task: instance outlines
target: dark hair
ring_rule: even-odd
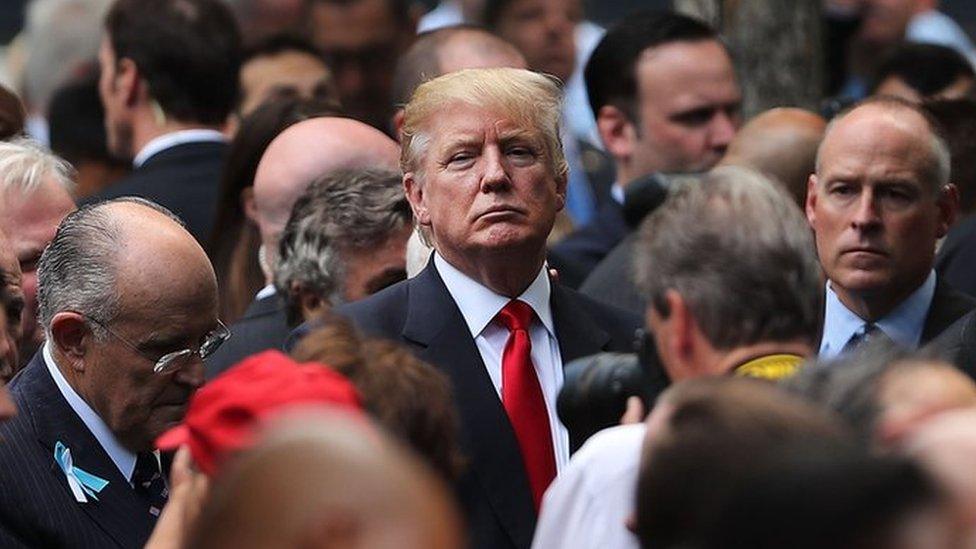
[[[242,56],[242,64],[259,57],[272,56],[287,52],[299,52],[307,54],[321,60],[324,66],[325,61],[320,52],[310,41],[299,35],[289,32],[284,32],[267,36],[244,49]]]
[[[393,342],[377,339],[364,338],[344,320],[337,318],[328,318],[321,329],[313,331],[301,340],[291,356],[300,362],[313,361],[325,364],[347,377],[359,391],[366,409],[380,424],[423,457],[449,481],[459,477],[463,463],[457,440],[459,419],[454,405],[450,380],[439,370],[415,357],[407,348]]]
[[[877,71],[871,90],[875,91],[889,77],[894,76],[902,80],[922,96],[930,96],[943,90],[962,77],[973,78],[976,74],[967,59],[956,50],[942,45],[915,43],[904,43],[896,48],[882,63]]]
[[[283,91],[271,97],[244,119],[229,147],[221,177],[217,215],[208,254],[212,258],[220,288],[220,316],[228,323],[239,318],[256,293],[265,283],[265,276],[258,262],[257,253],[261,240],[257,227],[246,219],[241,201],[241,192],[252,185],[257,167],[270,142],[289,126],[306,119],[322,116],[335,116],[340,114],[339,108],[329,101],[303,98],[293,91]]]
[[[90,160],[113,165],[123,165],[108,152],[104,122],[104,109],[99,97],[97,72],[68,83],[55,92],[49,105],[47,118],[49,123],[50,145],[53,152],[75,166],[84,161]]]
[[[411,10],[411,0],[383,0],[393,17],[394,22],[401,26],[410,23],[412,19]],[[310,7],[316,4],[331,4],[343,6],[348,6],[364,0],[306,0],[306,7]]]
[[[959,189],[961,210],[965,213],[976,212],[976,140],[976,101],[969,99],[933,99],[922,104],[924,108],[940,125],[942,134],[949,148],[951,161],[950,180]]]
[[[899,527],[914,514],[942,507],[948,503],[934,481],[916,464],[905,457],[893,455],[873,455],[865,450],[816,440],[791,441],[757,452],[747,458],[714,518],[702,531],[700,543],[689,545],[698,549],[740,548],[769,549],[788,547],[795,549],[889,547],[901,546],[903,532]],[[727,459],[723,453],[711,453],[711,460]],[[727,440],[726,444],[742,444],[743,441]]]
[[[707,377],[686,381],[673,386],[660,396],[658,405],[669,411],[663,426],[646,437],[642,454],[636,501],[637,534],[644,548],[696,547],[695,542],[721,511],[739,476],[748,469],[751,461],[790,441],[816,441],[822,444],[848,444],[847,434],[842,424],[829,414],[762,381],[731,377]]]
[[[503,13],[508,7],[517,0],[485,0],[483,8],[481,12],[481,23],[487,28],[492,29],[496,29]]]
[[[716,32],[706,24],[696,19],[669,11],[650,10],[638,12],[623,18],[620,23],[610,28],[591,55],[585,69],[584,76],[591,108],[595,116],[604,105],[616,106],[629,116],[636,120],[637,75],[636,70],[639,58],[645,50],[672,42],[687,41],[718,40]]]
[[[131,59],[148,85],[149,94],[157,101],[164,112],[175,120],[213,125],[225,123],[238,98],[241,38],[235,18],[222,0],[117,0],[106,16],[106,29],[116,61],[126,58]]]
[[[14,137],[23,133],[26,121],[26,111],[19,97],[6,87],[0,85],[0,140],[5,140]]]

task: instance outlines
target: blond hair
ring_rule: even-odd
[[[431,80],[419,86],[404,109],[404,122],[401,132],[401,168],[403,172],[414,172],[422,183],[420,162],[431,140],[430,125],[447,106],[460,103],[497,112],[508,117],[521,126],[538,129],[543,137],[548,160],[554,176],[563,177],[568,171],[560,136],[561,96],[561,84],[555,77],[522,69],[506,68],[468,69],[447,74]]]

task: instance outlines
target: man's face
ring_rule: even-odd
[[[330,73],[323,61],[308,53],[296,50],[283,52],[273,55],[260,56],[250,60],[242,66],[240,75],[242,96],[240,112],[242,116],[246,116],[278,90],[287,89],[295,89],[302,97],[310,97],[323,87],[328,92],[334,92],[334,84]]]
[[[500,36],[517,47],[525,56],[531,69],[555,75],[565,82],[572,74],[575,62],[575,45],[574,32],[575,26],[582,18],[582,9],[578,0],[515,0],[504,9],[498,21],[497,30]]]
[[[636,68],[639,102],[638,106],[639,126],[632,133],[632,179],[655,172],[697,172],[709,169],[721,159],[739,126],[741,96],[730,59],[722,46],[714,40],[670,43],[647,50],[642,54]]]
[[[109,40],[106,36],[102,41],[99,53],[100,76],[99,83],[99,93],[104,109],[104,123],[106,131],[108,150],[117,157],[126,159],[130,158],[135,154],[133,150],[133,134],[132,122],[129,117],[124,90],[120,89],[116,68],[116,57]]]
[[[866,42],[873,44],[884,46],[895,44],[903,39],[908,22],[918,9],[918,0],[862,0],[862,20],[859,32],[859,37]]]
[[[455,103],[447,106],[427,127],[425,132],[431,139],[420,159],[419,171],[405,174],[407,194],[419,222],[431,229],[435,249],[454,265],[461,268],[495,253],[517,251],[530,258],[541,254],[557,213],[564,205],[566,177],[555,177],[542,134],[537,128],[521,126],[499,111]]]
[[[343,106],[352,117],[385,131],[392,110],[391,97],[392,77],[397,57],[408,47],[416,30],[409,25],[396,21],[387,0],[354,0],[348,3],[328,1],[311,2],[310,21],[314,43],[325,55],[327,64],[333,71]]]
[[[26,359],[30,357],[34,349],[43,339],[43,332],[37,326],[36,315],[37,263],[44,249],[53,237],[60,222],[66,215],[75,209],[75,204],[65,189],[50,178],[31,193],[24,195],[17,191],[6,192],[0,200],[0,229],[7,235],[16,256],[22,276],[19,293],[24,301],[23,313],[18,320],[21,340],[23,346],[21,356]]]
[[[217,310],[216,287],[211,276],[196,276],[192,273],[179,273],[174,269],[173,276],[184,280],[167,280],[174,285],[138,286],[132,282],[139,276],[119,280],[120,314],[107,326],[116,335],[106,334],[104,340],[93,340],[84,358],[86,372],[82,393],[122,444],[134,452],[151,449],[156,436],[183,420],[190,397],[203,382],[203,362],[194,354],[182,369],[167,373],[153,373],[154,361],[165,354],[185,349],[198,349],[205,335],[217,327]],[[123,342],[122,338],[133,345],[139,352]]]
[[[19,265],[9,241],[0,233],[0,297],[0,382],[8,381],[19,369],[19,355],[18,348],[22,334],[21,319],[23,315],[24,297],[21,287],[22,274]]]
[[[411,225],[407,225],[392,235],[383,243],[377,247],[366,250],[361,249],[342,251],[341,255],[345,264],[344,280],[342,285],[345,301],[349,302],[362,299],[406,278],[406,244],[413,230]]]
[[[930,131],[921,116],[906,110],[892,111],[869,105],[855,110],[836,123],[821,146],[819,171],[810,180],[807,201],[807,216],[815,232],[820,262],[835,291],[844,299],[847,295],[882,296],[886,302],[898,303],[922,283],[932,269],[936,240],[945,235],[952,217],[954,204],[947,194],[933,190],[926,169],[931,163]]]

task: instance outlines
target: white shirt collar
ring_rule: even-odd
[[[276,287],[272,284],[268,284],[257,292],[255,296],[255,300],[260,300],[272,296],[276,294]]]
[[[615,182],[610,189],[610,194],[611,198],[619,204],[623,206],[625,199],[625,192],[623,188],[619,183],[620,182]]]
[[[172,132],[158,137],[148,142],[136,155],[133,160],[133,168],[140,168],[149,158],[162,151],[177,145],[193,142],[227,142],[226,138],[221,132],[211,129],[198,128]]]
[[[42,352],[44,361],[59,390],[68,403],[112,460],[127,481],[131,480],[135,468],[137,456],[120,444],[108,427],[100,417],[73,389],[61,373],[53,358],[50,347],[50,342],[45,342]]]
[[[898,344],[911,349],[918,347],[928,312],[935,293],[936,276],[934,269],[919,287],[887,315],[874,323],[885,335]],[[855,333],[859,332],[866,322],[845,306],[836,294],[828,281],[826,285],[826,293],[824,323],[824,331],[820,351],[820,357],[829,358],[837,355]]]
[[[485,328],[511,299],[497,294],[460,271],[435,252],[434,257],[435,265],[450,294],[459,308],[473,338],[478,337]],[[551,288],[546,265],[542,266],[538,275],[524,292],[517,298],[531,306],[533,310],[551,336],[556,337],[550,304]]]

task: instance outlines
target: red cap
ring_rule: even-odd
[[[362,411],[362,406],[356,389],[345,377],[325,366],[315,363],[300,364],[278,351],[270,350],[250,357],[229,369],[203,387],[192,397],[183,423],[163,433],[156,441],[157,448],[166,451],[175,449],[186,443],[198,468],[211,477],[228,456],[251,445],[255,427],[270,416],[298,404],[330,404],[346,410]]]

